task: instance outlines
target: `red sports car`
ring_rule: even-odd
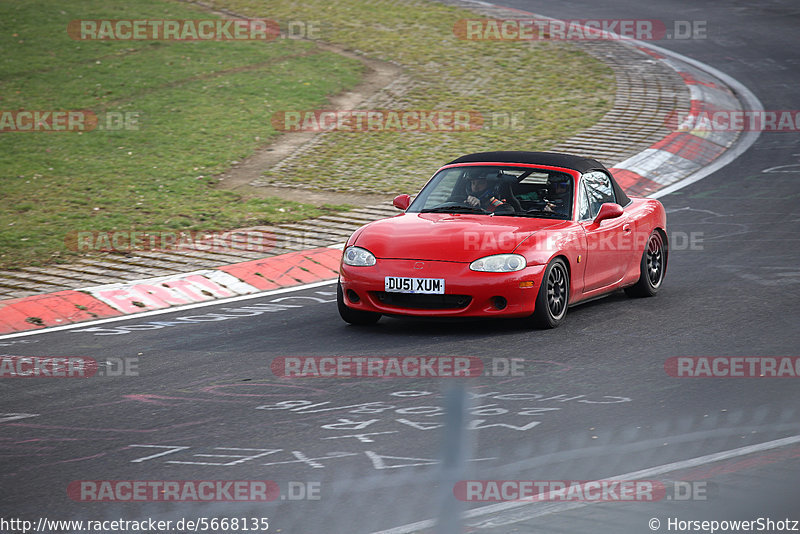
[[[563,322],[569,306],[622,289],[632,296],[653,296],[658,292],[665,276],[668,252],[665,209],[658,200],[628,197],[601,162],[573,155],[539,152],[487,152],[463,156],[441,167],[413,201],[409,195],[396,196],[393,204],[405,213],[370,223],[356,230],[346,243],[340,269],[337,304],[342,318],[352,324],[374,324],[382,315],[428,317],[530,317],[534,326],[551,329]]]

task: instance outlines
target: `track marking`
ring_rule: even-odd
[[[728,165],[745,152],[756,142],[761,132],[757,131],[746,131],[739,137],[734,147],[727,150],[719,157],[708,165],[701,168],[687,177],[652,194],[648,197],[656,199],[679,190],[698,181]],[[664,55],[693,66],[721,80],[733,90],[744,104],[746,109],[756,112],[765,110],[758,97],[743,84],[731,76],[707,64],[651,43],[632,40],[633,44],[645,47]]]
[[[22,332],[0,336],[0,340],[48,333],[122,321],[194,309],[216,305],[223,305],[228,303],[241,301],[315,288],[335,283],[338,279],[333,279],[301,285],[227,298],[150,311],[93,321],[81,322],[68,325],[50,327],[45,329]]]
[[[800,434],[789,437],[702,456],[605,478],[602,480],[627,480],[646,479],[665,474],[670,472],[703,465],[789,445],[800,443]],[[528,511],[510,514],[509,519],[498,521],[487,520],[470,524],[472,528],[493,527],[510,524],[536,517],[565,511],[590,504],[588,503],[548,503],[532,511]],[[485,506],[469,510],[462,515],[463,519],[471,519],[491,514],[507,512],[515,509],[529,506],[537,503],[514,501]],[[376,532],[371,534],[408,534],[434,527],[436,523],[433,519],[404,525],[390,529]],[[538,496],[543,499],[547,495],[543,493]]]
[[[746,86],[731,76],[710,65],[648,42],[632,39],[624,39],[625,44],[647,48],[655,52],[690,65],[715,77],[723,82],[731,88],[745,105],[745,109],[756,112],[765,110],[762,103]],[[647,196],[656,199],[681,189],[698,181],[728,165],[745,152],[753,145],[760,135],[760,131],[747,131],[738,138],[734,147],[727,150],[717,159],[677,182]],[[555,18],[537,14],[524,10],[503,5],[480,2],[480,4],[550,20],[560,20]],[[613,38],[621,38],[617,33],[606,31]]]

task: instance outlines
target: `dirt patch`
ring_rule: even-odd
[[[349,193],[340,193],[300,187],[281,187],[252,184],[262,176],[265,170],[269,170],[306,144],[313,141],[319,134],[312,132],[290,132],[281,136],[273,143],[256,151],[253,155],[235,165],[223,174],[217,176],[221,188],[237,191],[251,197],[277,197],[316,205],[329,204],[342,204],[361,205],[391,200],[392,195]],[[374,95],[397,79],[403,73],[402,68],[391,63],[367,58],[331,44],[316,42],[318,49],[332,52],[356,59],[364,64],[366,71],[363,81],[352,89],[330,98],[326,109],[339,110],[355,109],[363,102]]]

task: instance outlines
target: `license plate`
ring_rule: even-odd
[[[420,278],[398,277],[387,276],[385,279],[385,291],[389,292],[427,294],[444,294],[445,290],[445,279]]]

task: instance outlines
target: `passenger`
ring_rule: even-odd
[[[506,203],[497,197],[499,188],[499,182],[495,179],[497,175],[497,171],[481,169],[471,169],[467,171],[467,194],[465,202],[468,206],[479,207],[489,212],[493,212]]]

